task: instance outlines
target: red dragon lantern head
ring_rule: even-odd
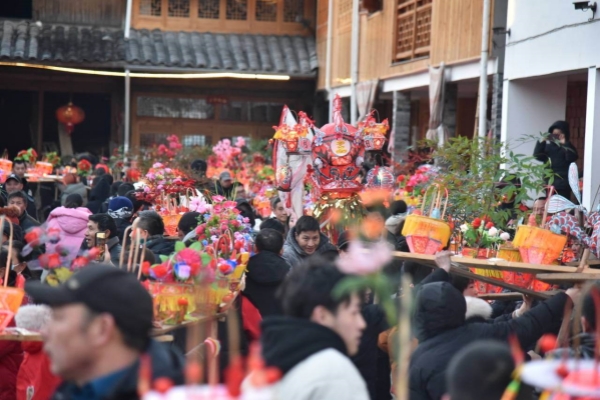
[[[364,148],[362,136],[356,127],[345,123],[341,115],[342,103],[339,95],[334,99],[333,122],[325,125],[320,129],[315,129],[315,135],[312,146],[312,156],[315,169],[316,180],[320,187],[322,193],[339,193],[341,197],[356,193],[362,189],[362,185],[359,181],[358,177],[364,158]]]

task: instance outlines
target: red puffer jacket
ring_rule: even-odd
[[[22,347],[25,353],[23,361],[17,377],[17,400],[47,400],[51,397],[60,382],[60,378],[51,373],[50,368],[50,361],[47,355],[42,350],[43,346],[43,342],[23,342]]]

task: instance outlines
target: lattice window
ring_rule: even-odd
[[[162,9],[162,0],[140,0],[140,15],[161,16]]]
[[[395,35],[395,45],[393,59],[395,62],[410,60],[416,58],[429,56],[431,33],[432,0],[398,0],[397,5],[397,15]]]
[[[204,135],[196,134],[192,135],[185,135],[181,140],[182,145],[187,147],[188,146],[201,146],[210,145],[211,143],[211,138]]]
[[[347,27],[351,25],[352,17],[352,8],[353,0],[339,0],[338,5],[338,15],[339,27]]]
[[[208,104],[205,99],[181,98],[172,98],[150,97],[142,96],[138,98],[138,116],[142,116],[164,118],[204,119],[214,119],[214,108],[212,104]]]
[[[248,0],[227,0],[226,7],[226,20],[247,20],[248,16],[247,14],[248,4]]]
[[[297,22],[298,17],[302,18],[304,15],[304,0],[284,0],[284,9],[283,14],[284,22]]]
[[[199,4],[198,17],[206,19],[219,19],[220,13],[220,0],[199,0]]]
[[[168,0],[168,17],[174,17],[189,18],[190,14],[190,0]]]
[[[256,2],[255,17],[256,21],[260,21],[275,22],[277,19],[277,0],[257,0]]]

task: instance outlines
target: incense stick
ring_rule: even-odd
[[[121,249],[119,265],[119,269],[123,267],[125,251],[127,246],[126,245],[126,241],[129,236],[128,236],[131,232],[131,225],[125,229],[123,236],[123,245]]]
[[[142,269],[143,264],[145,260],[146,242],[148,242],[144,239],[143,241],[142,250],[141,256],[139,264],[137,279],[139,280],[141,279]]]

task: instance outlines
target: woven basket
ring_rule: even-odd
[[[179,214],[168,214],[162,216],[163,221],[165,226],[165,231],[168,237],[169,236],[177,236],[177,227],[179,222],[183,215]]]
[[[0,175],[0,181],[3,183],[6,179],[12,172],[12,170],[13,162],[7,159],[0,159],[0,171],[2,172]]]
[[[532,283],[535,277],[534,274],[523,273],[519,272],[503,271],[503,278],[505,282],[522,288],[528,288]],[[504,246],[499,249],[498,254],[498,258],[511,262],[522,262],[522,258],[519,250],[513,247]]]
[[[450,225],[443,221],[448,201],[448,192],[444,189],[445,200],[444,209],[441,215],[441,219],[432,218],[428,216],[412,214],[406,217],[402,233],[405,237],[411,253],[434,255],[445,247],[446,247],[451,235]],[[429,212],[430,216],[435,208],[439,208],[442,201],[442,189],[437,185],[432,185],[427,191],[424,196],[421,208],[422,215],[425,213],[425,205],[430,189],[435,188],[438,190],[434,194]]]
[[[210,285],[202,285],[196,286],[195,296],[196,298],[196,309],[204,315],[211,315],[217,312],[220,304],[222,303],[225,296],[230,293],[229,280],[225,278],[219,278]]]
[[[180,324],[183,320],[186,314],[196,311],[196,290],[194,285],[190,284],[164,283],[162,282],[149,282],[149,291],[153,299],[154,309],[154,315],[155,319],[166,325],[173,325]],[[179,299],[186,299],[189,305],[184,309],[178,304]]]
[[[559,235],[545,229],[529,226],[520,226],[515,237],[514,245],[518,246],[523,262],[535,264],[549,264],[558,259],[567,241],[567,236]]]
[[[46,162],[39,161],[35,163],[35,168],[36,174],[37,174],[41,176],[47,175],[51,175],[54,169],[53,164]]]

